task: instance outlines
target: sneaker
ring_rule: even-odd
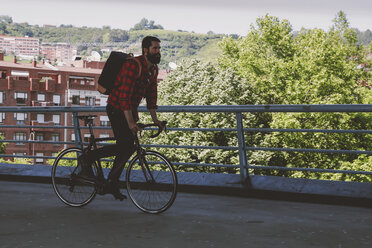
[[[120,189],[117,183],[109,181],[106,187],[105,192],[108,193],[112,194],[117,201],[117,199],[121,201],[122,201],[128,198],[120,192]]]

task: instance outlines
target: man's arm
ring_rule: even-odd
[[[158,119],[156,109],[149,109],[150,114],[152,119],[154,123],[161,127],[162,127],[162,124],[160,120]]]
[[[141,130],[136,123],[133,118],[132,111],[133,110],[124,110],[124,114],[126,118],[128,125],[129,129],[134,133],[136,133]]]

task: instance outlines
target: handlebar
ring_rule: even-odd
[[[160,135],[160,133],[164,130],[166,130],[166,127],[167,121],[163,121],[161,122],[162,126],[161,127],[154,123],[149,124],[137,123],[138,127],[141,127],[139,128],[144,129],[148,127],[158,127],[158,129],[157,133],[150,136],[150,138],[154,138]]]
[[[166,130],[166,127],[167,121],[162,121],[161,124],[162,122],[162,127],[161,127],[154,123],[149,124],[137,123],[138,126],[142,129],[144,129],[148,127],[158,127],[158,129],[157,133],[150,136],[150,138],[154,138],[160,135],[160,133],[164,130]]]

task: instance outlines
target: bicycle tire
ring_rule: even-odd
[[[131,160],[126,173],[126,183],[128,195],[135,206],[145,213],[158,214],[163,212],[169,208],[175,201],[177,193],[178,181],[176,172],[171,163],[160,153],[153,151],[146,151],[144,157],[144,164],[147,164],[156,182],[150,182],[145,178],[145,174],[141,168],[138,155],[137,155]],[[150,177],[147,170],[146,175]]]
[[[75,179],[74,175],[79,170],[78,166],[78,162],[77,158],[82,154],[82,150],[79,148],[69,148],[62,151],[56,158],[53,165],[51,174],[53,187],[55,192],[60,200],[64,203],[70,206],[75,207],[81,207],[86,205],[92,201],[95,198],[97,191],[95,184],[91,182],[85,182],[81,180]],[[93,170],[97,173],[97,165],[93,162]]]

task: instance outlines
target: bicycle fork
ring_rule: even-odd
[[[143,150],[141,150],[139,154],[139,165],[140,165],[145,178],[146,182],[150,182],[151,183],[155,182],[155,178],[154,178],[152,173],[145,158],[144,159],[145,151]]]

